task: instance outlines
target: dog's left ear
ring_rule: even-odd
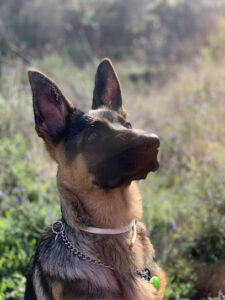
[[[38,134],[41,137],[48,143],[50,142],[56,143],[61,140],[66,127],[66,123],[67,117],[74,109],[74,107],[70,101],[65,97],[59,87],[50,79],[45,75],[35,70],[29,70],[28,75],[32,90],[33,98],[33,103],[35,122],[35,127]]]
[[[110,60],[106,58],[99,64],[96,74],[95,79],[95,86],[94,90],[93,99],[92,109],[96,109],[102,107],[106,107],[112,110],[114,110],[122,114],[125,118],[126,114],[122,106],[122,98],[120,85],[119,80],[116,73]]]

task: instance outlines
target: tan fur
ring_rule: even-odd
[[[56,161],[55,153],[55,149],[57,145],[58,144],[52,143],[54,142],[50,139],[48,138],[50,137],[47,137],[43,140],[45,140],[44,144],[45,148],[49,154],[51,158],[55,161]]]
[[[158,291],[157,290],[158,298],[159,300],[163,299],[164,293],[166,286],[167,283],[165,274],[164,273],[159,267],[158,269],[157,276],[159,277],[160,285]]]
[[[62,288],[60,283],[58,283],[54,282],[52,285],[50,282],[51,292],[52,290],[52,295],[54,300],[62,300]]]
[[[92,184],[92,179],[88,171],[84,160],[81,153],[69,166],[61,156],[63,155],[62,151],[58,151],[57,156],[57,160],[60,161],[58,169],[57,180],[62,201],[62,205],[67,212],[69,207],[63,203],[63,199],[67,198],[69,194],[78,198],[82,203],[91,218],[98,227],[109,228],[115,228],[122,227],[130,223],[133,219],[138,220],[142,217],[142,212],[141,197],[137,183],[133,182],[128,186],[124,186],[109,190],[102,190]]]
[[[151,268],[150,268],[153,275],[158,277],[160,282],[160,286],[156,293],[155,294],[156,290],[152,289],[152,285],[148,282],[142,280],[142,279],[137,282],[139,282],[140,292],[139,292],[143,300],[150,299],[150,300],[155,299],[160,300],[163,298],[164,292],[166,285],[166,277],[163,271],[156,264],[152,259],[151,266]],[[144,269],[145,265],[144,264],[144,258],[147,252],[152,257],[154,257],[154,249],[149,239],[147,243],[146,247],[143,247],[143,243],[138,237],[137,239],[132,250],[134,252],[135,256],[135,261],[139,269]],[[145,226],[143,225],[142,225],[144,230],[146,230]],[[154,298],[152,295],[152,293],[156,295]],[[146,298],[146,295],[149,295],[149,298]]]

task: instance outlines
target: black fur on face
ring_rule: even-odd
[[[117,187],[124,184],[128,184],[133,180],[144,179],[150,171],[156,171],[159,165],[157,159],[159,141],[158,136],[147,134],[142,131],[131,128],[131,124],[118,113],[114,111],[105,109],[92,110],[86,114],[80,112],[72,116],[68,122],[67,131],[65,142],[65,152],[69,162],[73,160],[79,152],[83,154],[88,170],[93,176],[93,183],[105,189]]]
[[[36,131],[45,141],[48,151],[56,161],[55,150],[60,142],[64,143],[65,151],[68,163],[75,159],[77,154],[81,153],[86,163],[89,172],[92,176],[93,180],[93,184],[105,189],[112,188],[128,184],[133,180],[144,179],[150,171],[155,171],[158,167],[157,157],[159,144],[159,140],[157,136],[153,134],[148,134],[140,130],[132,129],[130,124],[126,119],[126,113],[122,105],[122,95],[119,80],[110,60],[105,58],[98,67],[95,79],[95,86],[93,95],[92,110],[87,113],[82,112],[76,109],[55,83],[43,74],[34,70],[29,70],[29,79],[32,87],[35,122]]]

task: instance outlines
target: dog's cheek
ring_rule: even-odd
[[[88,171],[88,169],[84,158],[82,154],[78,154],[74,160],[72,162],[68,163],[65,158],[63,159],[61,154],[58,153],[57,158],[60,162],[59,165],[57,177],[64,186],[68,188],[72,191],[78,191],[76,190],[83,191],[87,191],[93,188],[94,186],[92,182],[93,182],[93,177]]]
[[[73,161],[71,170],[73,178],[73,181],[76,182],[77,188],[79,187],[80,190],[88,190],[93,188],[93,182],[92,184],[93,178],[93,176],[89,173],[86,162],[82,154],[78,154],[75,160]]]

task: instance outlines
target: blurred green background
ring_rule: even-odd
[[[45,153],[40,139],[36,136],[32,112],[31,95],[26,72],[29,66],[35,67],[52,77],[62,87],[75,106],[85,110],[90,107],[96,68],[102,57],[110,57],[115,65],[122,85],[124,103],[133,125],[157,133],[161,139],[161,167],[157,173],[150,174],[147,180],[140,182],[143,197],[144,219],[156,250],[157,261],[165,269],[168,279],[168,285],[164,299],[225,299],[225,23],[225,0],[160,0],[156,1],[144,0],[6,0],[0,0],[0,299],[23,294],[27,267],[36,245],[44,228],[55,220],[60,214],[55,178],[56,168]]]

